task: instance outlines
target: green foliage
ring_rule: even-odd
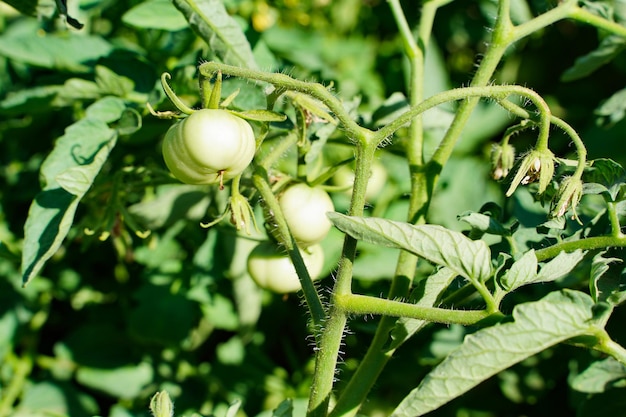
[[[434,0],[419,3],[419,13],[398,1],[137,0],[112,2],[95,0],[11,0],[0,3],[0,277],[0,416],[217,417],[418,416],[623,415],[626,356],[623,326],[626,291],[622,225],[626,214],[624,130],[624,11],[621,2],[564,0],[559,2]],[[219,106],[250,122],[258,145],[252,164],[237,177],[212,185],[182,185],[168,171],[160,149],[171,123],[203,107]],[[327,190],[336,209],[327,215],[335,227],[321,243],[325,259],[321,280],[313,282],[278,199],[287,186],[301,182]],[[292,260],[303,289],[299,294],[274,294],[258,287],[247,273],[247,258],[259,241],[269,241]],[[373,171],[383,169],[383,187],[374,187]]]

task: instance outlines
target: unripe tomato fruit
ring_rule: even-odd
[[[379,160],[375,160],[371,168],[371,174],[368,180],[368,184],[365,196],[367,201],[375,201],[384,188],[387,183],[388,177],[387,171]],[[338,186],[345,187],[350,187],[346,194],[351,195],[355,177],[354,170],[350,167],[344,165],[338,170],[333,178],[333,182]]]
[[[306,247],[318,243],[324,239],[328,233],[332,225],[325,213],[334,211],[334,205],[328,193],[322,189],[317,187],[311,187],[304,183],[300,183],[288,187],[279,197],[279,203],[285,219],[290,230],[293,236],[300,246]]]
[[[166,133],[163,144],[163,155],[166,165],[175,177],[186,184],[211,184],[230,179],[240,174],[251,162],[255,154],[256,144],[253,131],[249,123],[225,110],[215,109],[203,109],[194,112],[183,120],[173,125]]]
[[[259,244],[252,250],[248,257],[247,264],[247,268],[250,275],[257,285],[261,287],[277,293],[284,293],[295,292],[301,289],[301,284],[294,266],[289,257],[286,253],[280,251],[272,242],[266,241]],[[309,247],[305,250],[301,250],[302,257],[312,279],[314,280],[319,279],[323,268],[324,260],[324,254],[321,245],[317,244]]]

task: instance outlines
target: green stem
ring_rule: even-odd
[[[195,111],[189,107],[184,103],[178,97],[171,88],[168,83],[168,80],[172,78],[169,73],[163,73],[161,76],[161,81],[162,87],[165,93],[175,106],[179,110],[183,113],[190,115]]]
[[[541,262],[542,261],[553,258],[563,251],[566,252],[572,252],[576,250],[589,250],[600,249],[610,247],[626,247],[626,237],[622,236],[618,237],[614,236],[598,236],[572,241],[561,242],[547,248],[536,251],[537,260]]]
[[[561,2],[558,6],[530,20],[515,27],[513,35],[513,41],[516,41],[540,30],[560,20],[567,18],[575,7],[578,0],[567,0]]]
[[[619,36],[626,38],[626,27],[618,23],[606,19],[600,16],[595,15],[588,11],[580,7],[572,7],[569,11],[568,17],[573,19],[593,26]]]
[[[318,293],[314,286],[301,254],[290,232],[279,204],[275,196],[267,179],[267,173],[262,167],[258,166],[253,176],[253,182],[272,217],[268,223],[275,224],[276,230],[275,236],[279,244],[284,246],[294,265],[299,278],[301,282],[305,300],[309,309],[314,326],[318,329],[321,328],[325,318],[325,311]]]
[[[582,140],[578,134],[571,126],[561,119],[557,117],[552,116],[550,120],[552,124],[558,127],[566,133],[572,140],[576,148],[578,162],[577,167],[573,175],[578,178],[582,178],[586,164],[587,150]]]
[[[346,312],[352,314],[360,314],[364,315],[371,314],[398,317],[412,318],[436,323],[469,325],[474,324],[496,312],[485,310],[455,310],[431,307],[425,307],[403,302],[369,296],[353,294],[347,294],[336,298],[336,303]]]
[[[540,119],[539,124],[541,129],[540,138],[541,142],[546,142],[549,132],[549,128],[551,115],[549,107],[540,95],[534,91],[525,87],[514,85],[498,85],[494,86],[477,86],[452,89],[432,96],[417,105],[412,107],[406,112],[401,115],[395,120],[377,131],[373,135],[376,140],[382,141],[387,138],[404,125],[411,122],[414,117],[432,108],[451,101],[463,100],[461,108],[469,102],[481,98],[490,98],[495,100],[504,105],[507,109],[512,108],[505,99],[510,95],[518,95],[529,99],[537,108],[540,114]],[[449,140],[447,144],[442,143],[433,156],[433,160],[445,161],[453,149],[443,151],[442,148],[452,146]],[[524,115],[530,115],[526,111]],[[454,128],[452,125],[449,130]]]
[[[622,233],[619,218],[619,212],[617,207],[618,203],[614,202],[607,202],[607,210],[609,219],[611,226],[611,236],[619,239],[624,238],[624,234]]]
[[[357,241],[346,234],[335,284],[332,292],[330,308],[328,314],[328,320],[325,324],[316,356],[315,368],[307,413],[307,417],[324,417],[328,415],[328,409],[334,383],[338,358],[348,316],[345,310],[336,303],[337,298],[351,294],[351,290],[354,260],[356,256],[356,249]],[[356,142],[355,179],[349,215],[362,216],[364,211],[366,190],[370,171],[376,148],[376,143],[365,137]]]
[[[330,415],[333,416],[355,416],[365,398],[396,349],[385,349],[390,333],[396,322],[396,317],[382,316],[375,335],[361,363],[343,391]],[[424,59],[429,41],[437,8],[450,0],[440,0],[425,2],[421,11],[417,43],[414,38],[398,0],[389,0],[389,4],[403,40],[405,52],[410,64],[409,85],[409,101],[411,106],[416,106],[423,100],[424,82]],[[424,202],[429,200],[423,169],[424,162],[423,151],[424,141],[421,115],[417,114],[412,118],[409,130],[409,138],[405,151],[411,175],[411,191],[407,217],[410,222],[420,223],[424,221],[425,215]],[[394,277],[392,281],[388,298],[406,297],[415,273],[417,257],[405,251],[401,251],[398,260]]]
[[[307,94],[323,102],[334,114],[348,132],[350,136],[359,137],[366,135],[368,130],[362,127],[355,122],[344,108],[340,100],[321,84],[301,81],[280,73],[270,73],[213,62],[207,62],[199,66],[200,75],[206,76],[219,70],[225,75],[238,77],[270,83],[279,88],[279,91],[288,90],[296,91]]]
[[[623,365],[626,366],[626,349],[611,339],[607,332],[603,329],[601,334],[599,338],[599,343],[594,346],[594,349],[609,355],[613,357]]]
[[[2,396],[0,403],[0,417],[7,417],[11,415],[13,411],[13,405],[23,390],[26,380],[32,369],[33,365],[32,359],[27,353],[24,357],[18,358],[13,358],[15,362],[14,374],[13,374],[8,386],[3,389]]]

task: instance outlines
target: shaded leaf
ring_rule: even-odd
[[[134,336],[150,343],[156,343],[166,346],[174,346],[180,343],[191,331],[200,317],[198,303],[179,294],[172,294],[166,286],[146,286],[137,291],[135,296],[138,304],[129,314],[128,325]]]
[[[449,355],[445,360],[426,376],[419,386],[406,396],[393,413],[393,417],[417,417],[436,409],[466,392],[497,373],[549,347],[573,337],[585,334],[592,330],[589,321],[593,316],[592,312],[593,302],[589,296],[580,292],[566,290],[559,292],[553,292],[537,302],[519,304],[513,311],[513,321],[483,329],[465,338],[463,344]]]
[[[278,405],[278,407],[273,411],[272,416],[273,417],[292,417],[293,413],[293,403],[291,399],[286,399]]]
[[[611,357],[592,363],[589,367],[575,377],[570,384],[572,388],[580,392],[589,393],[600,393],[614,387],[621,382],[620,386],[623,387],[626,380],[626,367],[621,363],[612,357]]]
[[[441,266],[446,266],[458,274],[470,280],[485,280],[491,276],[490,250],[484,241],[472,241],[461,233],[452,231],[437,225],[416,225],[379,218],[371,218],[351,217],[335,213],[328,213],[328,217],[337,228],[355,238],[371,243],[406,250]]]
[[[207,43],[210,48],[224,63],[250,68],[257,67],[250,45],[241,28],[235,20],[229,16],[222,1],[216,0],[173,0],[175,5],[183,14],[194,31]]]
[[[616,162],[610,159],[604,159],[595,159],[590,167],[585,172],[583,179],[586,184],[584,185],[583,192],[589,194],[607,192],[611,196],[612,201],[616,201],[622,187],[626,181],[626,172],[622,166]]]
[[[467,223],[474,229],[478,230],[484,233],[501,236],[507,236],[511,235],[510,230],[505,227],[491,216],[481,213],[467,211],[458,216],[458,219]]]
[[[611,61],[624,50],[626,46],[626,42],[621,36],[613,35],[603,39],[597,49],[577,59],[572,67],[568,68],[561,76],[561,81],[566,82],[572,81],[586,77]]]
[[[411,300],[417,299],[416,305],[427,307],[434,307],[440,296],[451,283],[457,275],[455,272],[448,268],[442,268],[435,273],[422,281],[412,293]],[[396,348],[413,335],[424,326],[430,322],[427,321],[408,318],[399,318],[391,332],[392,342],[388,349],[391,350]]]
[[[139,395],[145,386],[152,381],[154,372],[152,366],[147,363],[143,362],[136,365],[130,365],[114,368],[102,368],[80,367],[76,373],[76,380],[80,383],[94,389],[104,392],[115,398],[131,399]]]
[[[585,398],[577,408],[576,417],[597,417],[601,416],[622,417],[624,416],[624,410],[626,410],[626,396],[624,396],[624,388],[614,389],[598,394],[592,395]]]
[[[609,264],[616,262],[621,262],[622,260],[618,258],[606,258],[603,256],[605,252],[601,252],[595,256],[592,261],[590,276],[590,289],[591,295],[596,302],[607,302],[614,305],[618,305],[626,299],[626,277],[623,272],[618,275],[609,272]]]
[[[27,89],[22,89],[6,96],[0,103],[0,114],[11,115],[15,115],[23,113],[34,114],[49,111],[52,106],[55,97],[62,88],[61,86],[49,85],[47,86],[35,87]]]
[[[159,29],[169,31],[178,31],[186,28],[188,24],[183,15],[175,8],[170,0],[150,0],[138,4],[130,9],[122,16],[122,20],[125,24],[139,28]]]
[[[598,118],[599,123],[603,126],[611,126],[623,119],[626,114],[626,89],[621,89],[612,95],[596,109],[594,113]]]

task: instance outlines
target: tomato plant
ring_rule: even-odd
[[[258,244],[250,253],[247,260],[247,268],[250,275],[257,285],[261,287],[277,293],[285,293],[296,292],[302,288],[301,284],[291,259],[272,242],[266,241]],[[313,280],[319,279],[324,263],[324,255],[322,247],[318,244],[307,246],[302,252],[304,262]]]
[[[188,184],[210,184],[219,183],[232,178],[242,173],[252,160],[256,149],[256,144],[253,131],[248,122],[223,109],[203,109],[194,112],[183,120],[176,123],[166,133],[163,143],[163,155],[166,165],[177,179]]]
[[[57,1],[5,0],[0,2],[0,382],[0,416],[145,416],[148,403],[155,417],[211,415],[251,417],[480,416],[622,415],[626,405],[626,334],[621,325],[626,317],[625,219],[626,15],[621,0],[326,1],[208,0]]]

